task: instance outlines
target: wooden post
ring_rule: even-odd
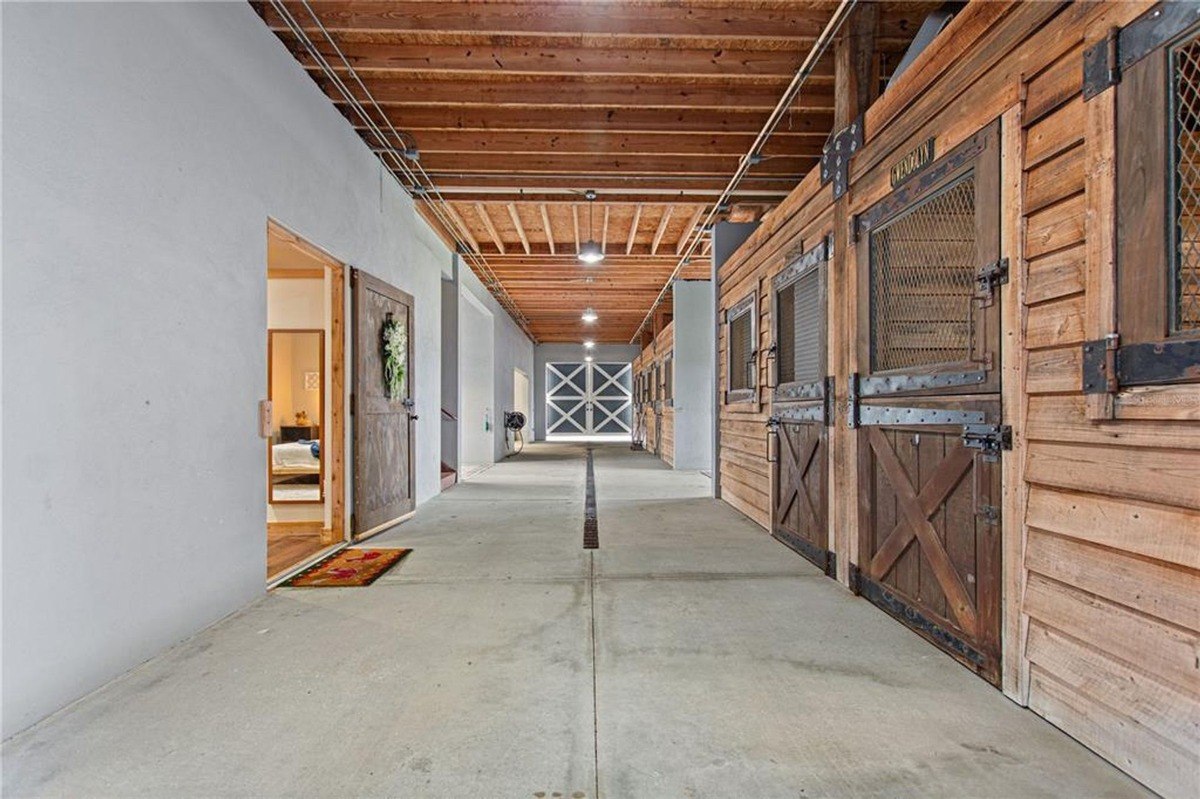
[[[829,265],[828,318],[829,371],[834,377],[835,422],[829,434],[828,484],[830,488],[829,546],[837,555],[837,581],[849,585],[849,564],[858,562],[858,431],[847,427],[844,416],[848,376],[858,369],[857,336],[857,287],[855,243],[850,235],[850,205],[853,187],[835,203],[833,219],[834,255]],[[879,10],[877,4],[864,4],[855,9],[835,44],[835,97],[834,132],[842,130],[863,114],[875,96],[873,53]]]
[[[1028,667],[1024,657],[1028,620],[1021,610],[1025,579],[1024,553],[1026,536],[1025,513],[1027,490],[1024,479],[1025,438],[1024,323],[1025,304],[1023,204],[1024,192],[1024,139],[1022,127],[1023,104],[1019,103],[1003,113],[1001,124],[1001,255],[1010,261],[1009,282],[1000,293],[1001,369],[1002,413],[1013,432],[1013,451],[1004,454],[1002,468],[1002,584],[1001,630],[1002,690],[1011,700],[1027,705]]]

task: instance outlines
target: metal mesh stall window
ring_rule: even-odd
[[[751,315],[748,311],[730,320],[729,326],[729,362],[730,390],[746,390],[754,387],[751,374],[752,365],[751,352]]]
[[[1172,195],[1174,232],[1171,284],[1171,333],[1200,331],[1200,34],[1174,47],[1171,55],[1174,180]]]
[[[966,361],[971,357],[971,309],[977,265],[975,198],[976,183],[974,173],[969,173],[870,234],[871,354],[873,372]]]
[[[664,399],[669,400],[673,400],[673,358],[669,358],[664,361]]]
[[[781,384],[796,383],[811,383],[821,379],[820,334],[821,330],[820,277],[818,270],[811,269],[801,277],[783,288],[777,293],[778,333],[778,379]]]

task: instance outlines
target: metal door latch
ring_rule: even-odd
[[[979,269],[976,275],[976,297],[990,303],[994,298],[996,290],[1000,285],[1007,284],[1009,280],[1009,258],[1003,258],[985,265]]]
[[[983,453],[984,460],[991,462],[998,461],[1001,450],[1012,450],[1012,430],[1010,425],[968,424],[963,426],[962,441],[964,447],[979,450]]]

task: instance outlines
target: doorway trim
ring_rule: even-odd
[[[331,545],[348,540],[346,520],[346,381],[346,300],[345,289],[346,273],[345,264],[268,216],[267,224],[268,242],[274,237],[300,250],[322,264],[326,275],[304,274],[310,278],[328,276],[330,287],[329,306],[330,320],[326,345],[330,354],[330,366],[328,378],[329,434],[323,443],[327,448],[328,489],[325,493],[325,499],[330,505],[330,524],[322,529],[322,542]],[[267,278],[296,277],[297,270],[272,270],[268,264]]]

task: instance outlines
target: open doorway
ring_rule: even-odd
[[[273,221],[268,223],[267,272],[267,385],[271,411],[269,435],[266,448],[267,553],[266,574],[269,583],[314,560],[343,541],[345,526],[344,474],[345,458],[345,326],[344,265]]]
[[[519,430],[507,429],[507,421],[505,431],[507,448],[510,453],[519,452],[526,442],[530,441],[532,437],[531,393],[530,378],[526,372],[518,368],[513,369],[513,398],[512,411],[522,414],[526,422]]]
[[[495,397],[494,362],[494,319],[492,313],[468,291],[459,291],[459,404],[459,428],[461,439],[461,457],[460,478],[465,480],[493,465],[496,457],[496,435],[493,430]]]

